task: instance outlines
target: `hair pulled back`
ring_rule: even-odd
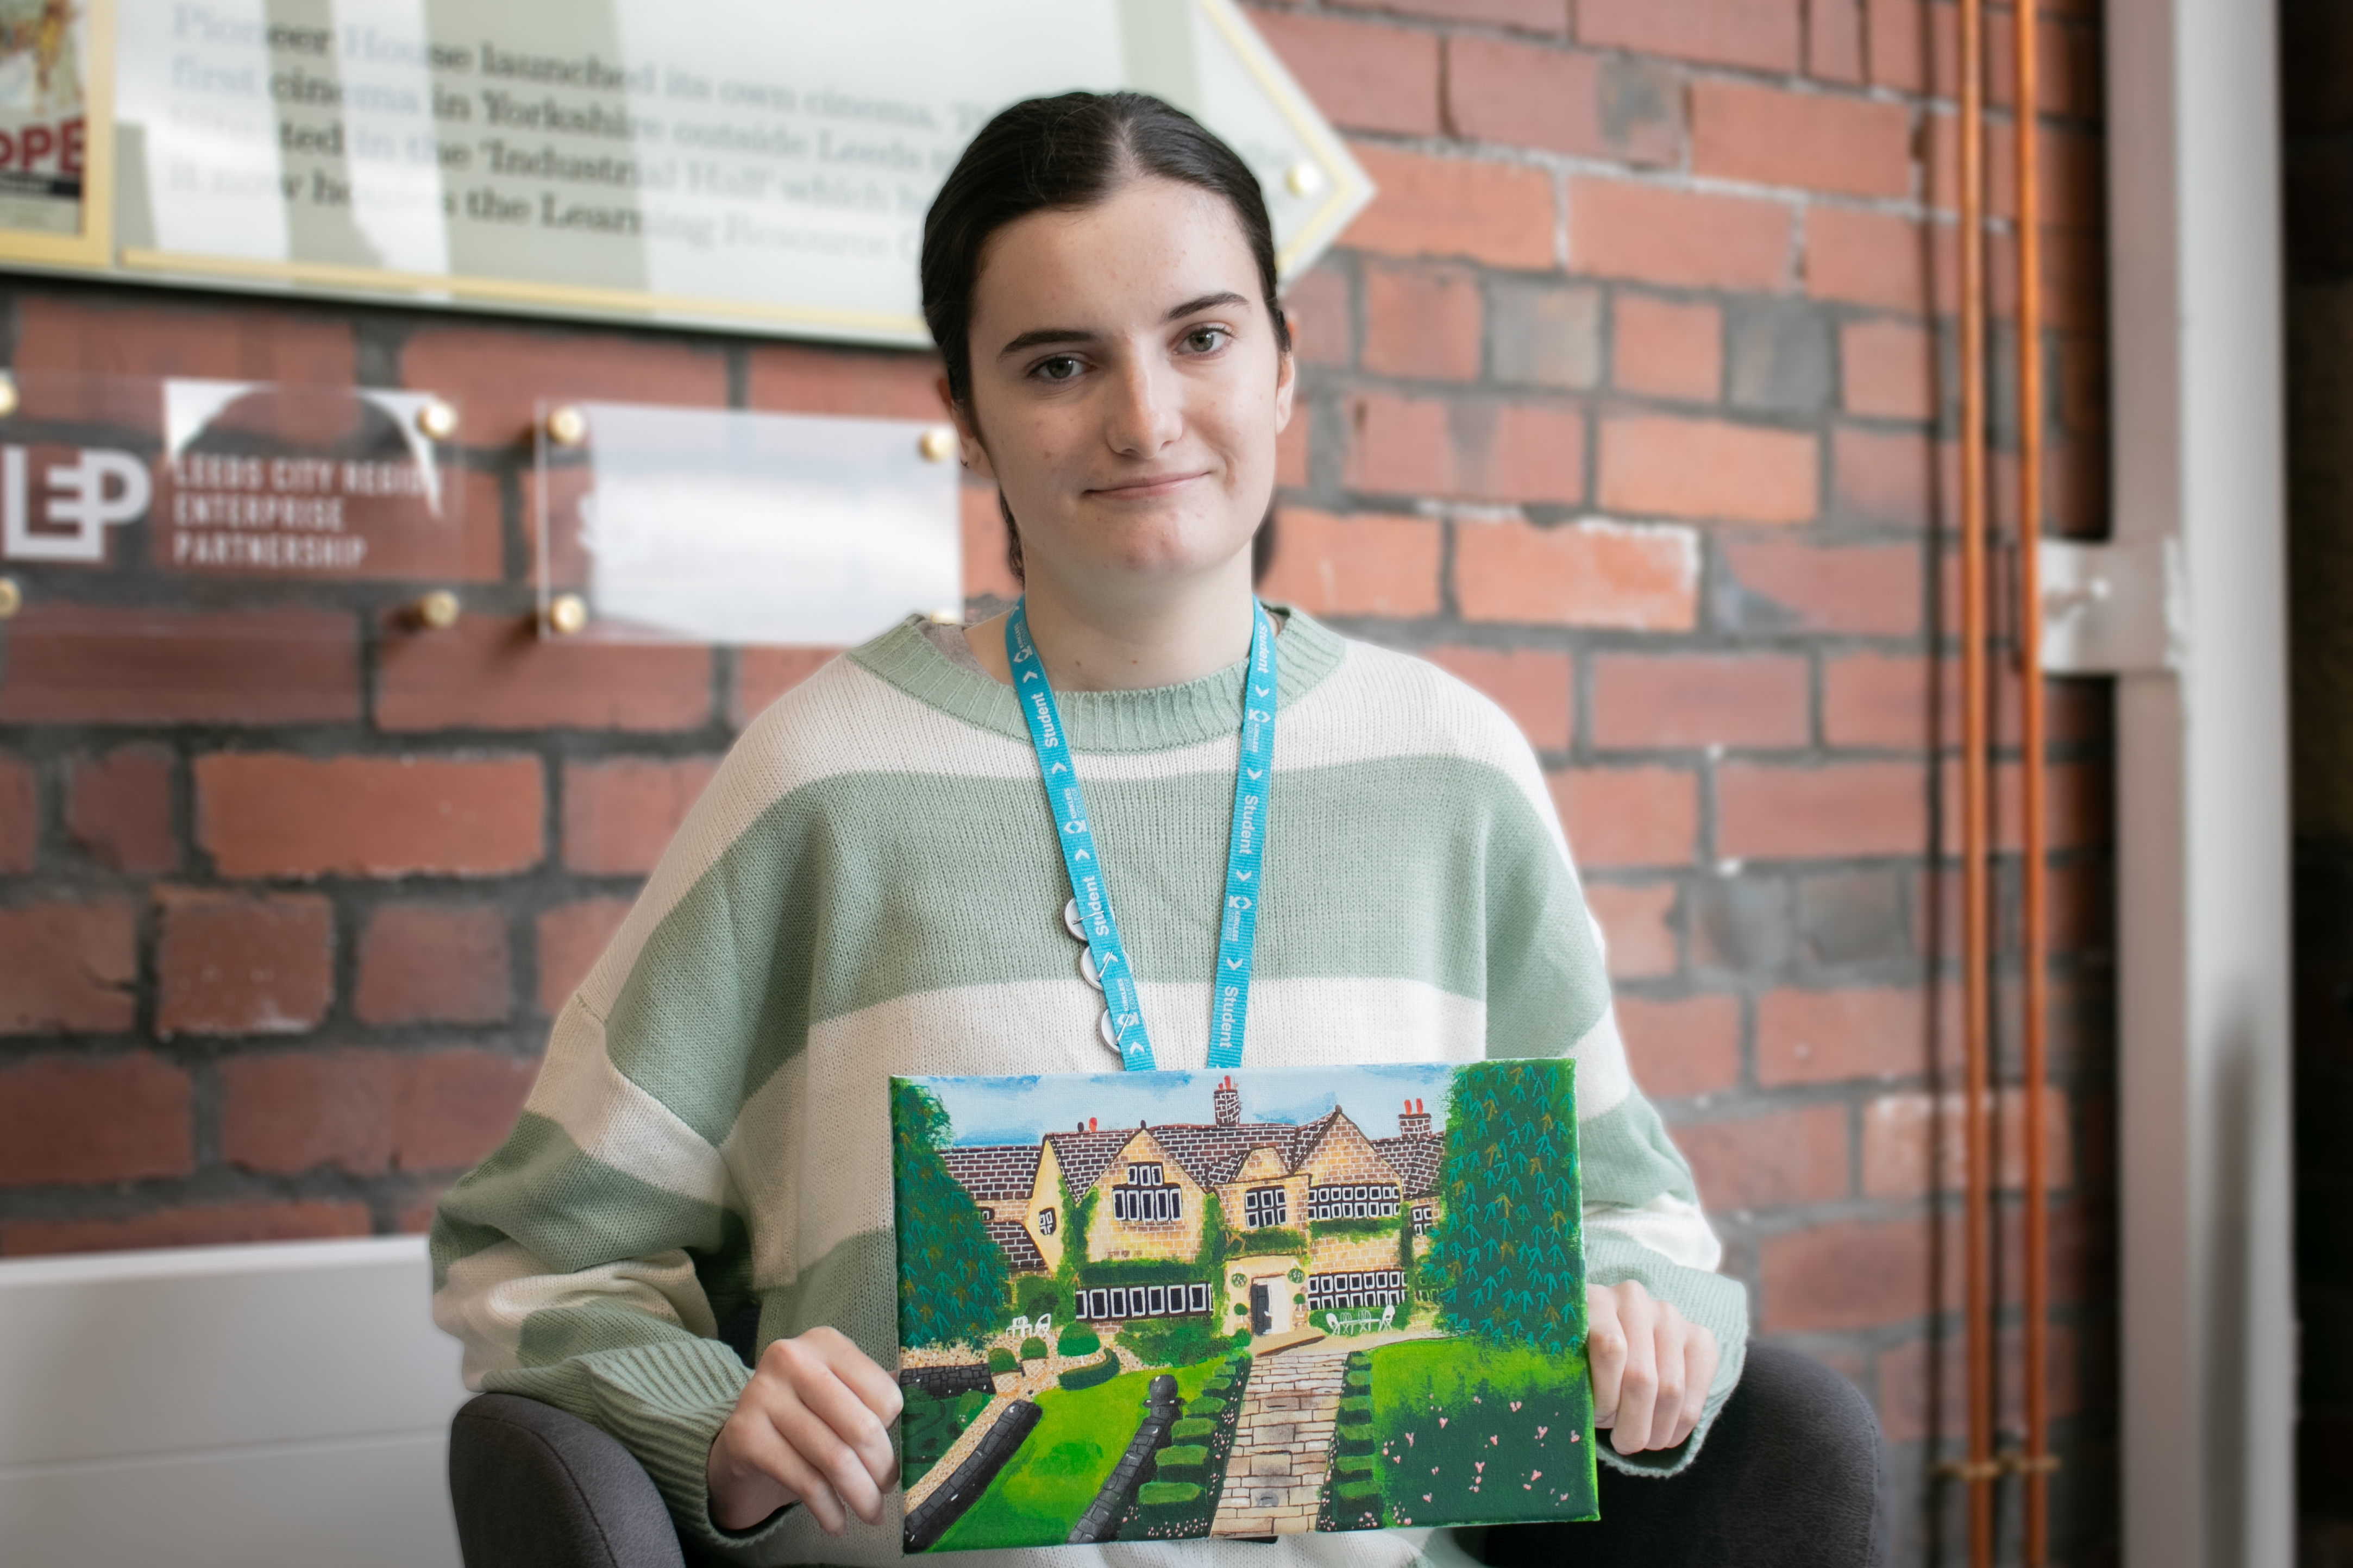
[[[970,331],[975,291],[987,243],[998,229],[1037,212],[1081,210],[1100,204],[1134,178],[1157,177],[1194,186],[1221,196],[1232,211],[1257,267],[1264,306],[1280,351],[1292,348],[1288,325],[1277,301],[1277,275],[1271,226],[1258,180],[1229,146],[1187,113],[1147,93],[1077,91],[1016,103],[992,118],[968,144],[928,208],[919,269],[923,314],[942,357],[951,398],[970,416],[973,386]],[[1018,580],[1023,575],[1018,528],[1000,490],[999,505],[1008,533],[1008,562]],[[1272,508],[1254,540],[1255,574],[1262,576],[1271,554]]]
[[[919,274],[925,321],[943,355],[951,397],[969,410],[972,388],[970,328],[974,295],[986,243],[999,228],[1039,211],[1090,208],[1138,177],[1155,177],[1189,184],[1221,196],[1233,211],[1257,267],[1264,302],[1280,349],[1290,349],[1288,328],[1276,300],[1276,268],[1271,223],[1257,178],[1228,145],[1190,116],[1154,96],[1130,91],[1100,94],[1079,91],[1015,103],[991,119],[966,147],[929,207],[924,226]]]

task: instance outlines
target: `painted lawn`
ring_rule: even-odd
[[[1039,1425],[968,1511],[941,1539],[933,1551],[1060,1544],[1101,1489],[1142,1421],[1150,1380],[1167,1369],[1151,1368],[1124,1373],[1095,1388],[1076,1392],[1048,1388],[1035,1396],[1041,1414]],[[1176,1371],[1179,1397],[1190,1403],[1219,1368],[1223,1355]]]
[[[1372,1413],[1378,1473],[1390,1524],[1455,1524],[1595,1517],[1596,1500],[1589,1380],[1582,1352],[1555,1358],[1527,1346],[1492,1343],[1464,1337],[1400,1342],[1373,1351]]]

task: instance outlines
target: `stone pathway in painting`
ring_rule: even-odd
[[[1259,1535],[1305,1532],[1314,1531],[1342,1393],[1347,1355],[1356,1344],[1330,1340],[1260,1358],[1253,1366],[1211,1531],[1212,1536]]]

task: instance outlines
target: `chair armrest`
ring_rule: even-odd
[[[683,1553],[668,1510],[650,1478],[619,1442],[590,1423],[541,1402],[512,1394],[485,1394],[465,1404],[453,1418],[448,1460],[449,1486],[466,1568],[684,1568]]]

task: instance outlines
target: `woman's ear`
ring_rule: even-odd
[[[954,398],[947,377],[943,375],[935,380],[935,390],[958,436],[960,451],[959,459],[963,467],[983,479],[995,479],[987,452],[967,408]]]
[[[1274,426],[1278,434],[1286,428],[1293,416],[1296,379],[1296,367],[1294,353],[1287,349],[1279,351]]]

